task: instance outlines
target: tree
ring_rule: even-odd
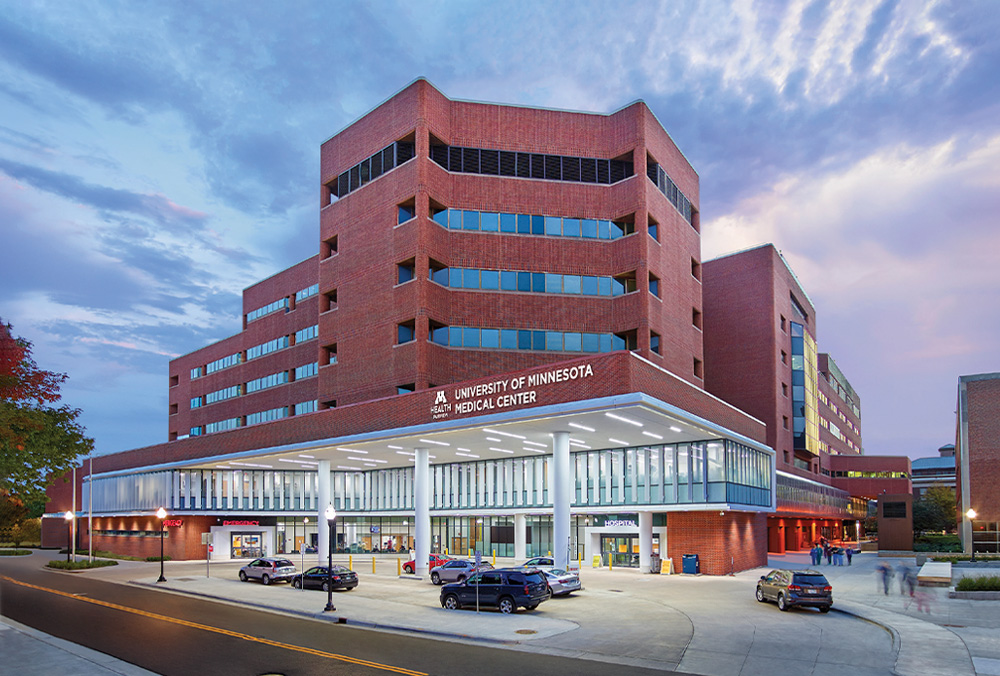
[[[950,532],[956,529],[956,496],[954,491],[951,487],[936,486],[928,489],[923,496],[915,500],[913,504],[913,530],[918,533],[934,531],[939,532]]]
[[[31,342],[13,337],[11,327],[0,322],[0,489],[27,504],[45,499],[45,491],[55,478],[63,475],[75,466],[78,458],[92,452],[93,440],[87,437],[84,428],[76,421],[81,411],[58,403],[61,398],[59,390],[67,375],[39,369],[31,356]]]

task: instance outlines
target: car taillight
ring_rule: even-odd
[[[524,588],[524,594],[526,595],[530,594],[529,585],[526,584]]]
[[[832,590],[832,586],[826,585],[828,586],[823,587],[823,591],[826,592],[831,592]]]
[[[334,575],[336,576],[332,576],[332,579],[336,581],[338,581],[340,580],[340,576],[338,575]]]
[[[798,592],[802,590],[801,586],[792,584],[788,586],[788,590]]]

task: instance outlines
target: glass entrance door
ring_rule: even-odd
[[[601,535],[601,554],[602,564],[606,566],[610,564],[614,567],[639,567],[639,536],[631,534],[616,534],[614,535]],[[652,540],[652,554],[660,554],[659,539],[659,534],[654,534]]]

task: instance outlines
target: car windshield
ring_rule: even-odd
[[[273,564],[277,567],[292,567],[295,565],[291,561],[282,559],[280,560],[275,560]]]
[[[822,575],[815,575],[795,574],[792,581],[797,584],[804,585],[824,586],[828,585],[827,579]]]
[[[551,569],[548,573],[554,577],[558,577],[562,576],[569,575],[568,571],[561,569]]]

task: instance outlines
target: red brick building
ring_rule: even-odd
[[[959,381],[955,452],[957,469],[957,497],[964,552],[1000,553],[1000,456],[1000,373],[960,376]],[[975,515],[970,518],[968,511],[973,510]]]

